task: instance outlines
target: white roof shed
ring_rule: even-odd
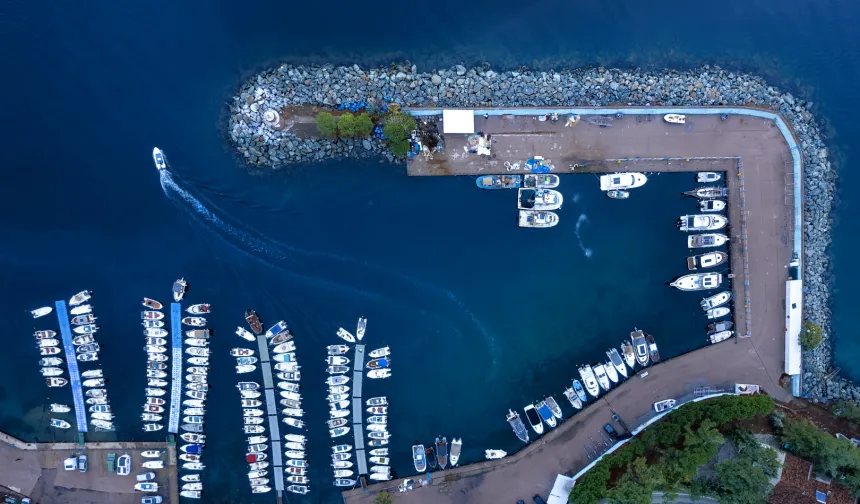
[[[785,353],[785,373],[791,376],[801,374],[802,370],[801,353],[801,346],[799,342],[799,338],[802,326],[802,280],[790,280],[786,282],[786,292]]]
[[[474,110],[465,110],[458,109],[454,110],[443,110],[443,134],[475,134],[475,129]]]
[[[567,504],[569,496],[575,483],[575,479],[562,475],[557,475],[554,485],[547,499],[547,504]]]

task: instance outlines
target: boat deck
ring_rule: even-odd
[[[270,461],[272,468],[271,474],[274,478],[274,486],[280,500],[285,489],[284,480],[283,459],[277,407],[278,403],[275,392],[270,358],[267,339],[264,335],[257,335],[260,359],[260,365],[263,375],[266,412],[269,423],[272,454]]]
[[[183,336],[181,324],[182,312],[180,303],[171,303],[171,326],[172,352],[171,389],[170,408],[168,426],[168,432],[173,433],[178,433],[179,429],[180,412],[182,391]]]
[[[69,384],[72,390],[76,421],[78,431],[83,433],[88,431],[86,415],[86,407],[84,401],[82,388],[76,355],[76,350],[73,344],[73,338],[66,306],[66,302],[62,300],[57,300],[55,304],[57,316],[69,373]]]
[[[363,376],[364,354],[365,346],[361,344],[357,344],[355,348],[355,353],[353,365],[353,429],[358,470],[358,475],[366,475],[368,471],[367,466],[365,449],[363,439],[364,434],[363,430],[362,385]]]

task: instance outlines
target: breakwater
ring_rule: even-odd
[[[229,108],[230,115],[226,135],[249,165],[279,168],[296,163],[304,164],[338,157],[394,159],[380,138],[330,140],[301,134],[302,128],[285,115],[279,128],[272,128],[264,116],[267,110],[285,111],[303,106],[335,109],[363,104],[372,110],[383,110],[393,102],[405,108],[496,107],[719,106],[723,107],[742,106],[771,110],[782,115],[794,133],[803,161],[804,316],[824,328],[824,340],[818,348],[804,353],[803,393],[824,401],[846,397],[860,401],[860,389],[840,377],[826,378],[831,365],[829,287],[831,273],[829,255],[831,218],[837,174],[827,157],[828,151],[810,108],[813,104],[769,85],[760,77],[707,66],[685,71],[642,72],[600,68],[542,72],[456,67],[420,73],[415,66],[365,70],[357,65],[310,67],[282,65],[256,75],[242,85]]]

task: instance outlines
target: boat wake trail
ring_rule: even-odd
[[[588,222],[588,218],[586,214],[582,213],[579,217],[575,226],[575,233],[577,237],[579,246],[581,249],[585,257],[588,258],[592,257],[593,253],[592,249],[584,246],[581,236],[580,231],[582,224]]]

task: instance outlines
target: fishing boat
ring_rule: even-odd
[[[718,233],[706,233],[708,234],[692,235],[688,236],[688,248],[707,248],[718,247],[724,245],[728,239],[726,235]]]
[[[309,490],[307,486],[303,485],[290,485],[287,487],[287,491],[294,493],[303,495],[309,492]]]
[[[653,405],[655,412],[660,413],[666,410],[673,408],[676,404],[676,400],[672,399],[669,399],[656,402]]]
[[[644,332],[642,330],[634,329],[630,336],[636,359],[640,366],[646,366],[649,361],[649,354]]]
[[[720,331],[709,335],[710,343],[715,344],[721,342],[729,338],[733,335],[734,331],[728,330]]]
[[[81,304],[88,300],[92,297],[92,292],[88,290],[85,290],[78,293],[71,297],[68,304],[71,306],[76,306]]]
[[[476,178],[476,186],[482,189],[506,189],[519,188],[521,184],[521,177],[518,175],[484,175]]]
[[[551,429],[557,426],[557,422],[551,410],[545,401],[540,401],[536,407],[538,413],[543,420]]]
[[[444,437],[437,437],[435,442],[437,459],[437,463],[440,470],[444,470],[447,466],[448,462],[448,448],[447,439]],[[391,459],[385,458],[381,460],[377,457],[370,457],[370,463],[388,464]]]
[[[62,365],[64,361],[57,357],[44,357],[37,362],[41,366],[58,366]]]
[[[371,379],[380,379],[389,378],[391,375],[391,369],[374,369],[367,372],[367,377]]]
[[[591,366],[598,383],[600,387],[607,391],[610,389],[611,385],[609,380],[605,369],[603,365],[598,363]]]
[[[270,343],[272,345],[277,346],[283,343],[285,343],[293,339],[293,335],[290,331],[285,331],[271,338]]]
[[[68,311],[72,315],[79,315],[88,313],[92,312],[92,306],[89,304],[85,304],[83,305],[79,305],[72,308]]]
[[[271,338],[287,330],[288,326],[284,320],[281,320],[274,325],[266,331],[265,335],[267,339]]]
[[[558,216],[555,212],[547,211],[519,210],[518,222],[518,226],[525,228],[546,228],[553,227],[558,224],[559,220]]]
[[[520,188],[518,191],[518,210],[550,211],[560,209],[563,203],[563,197],[561,193],[553,189],[532,189]]]
[[[725,321],[709,323],[707,327],[708,333],[711,334],[718,332],[732,329],[733,325],[732,321],[727,320]]]
[[[717,266],[724,263],[728,258],[728,254],[720,251],[715,251],[687,258],[687,262],[688,270],[692,271],[701,268],[709,268]]]
[[[624,362],[616,349],[613,348],[606,352],[607,357],[609,358],[611,363],[615,369],[619,374],[625,378],[627,377],[627,368]]]
[[[341,327],[337,329],[336,335],[342,339],[350,343],[354,343],[356,341],[354,336],[348,331]]]
[[[346,345],[330,345],[326,347],[329,355],[342,355],[346,353],[350,348]]]
[[[577,396],[582,402],[586,402],[587,398],[585,390],[581,384],[578,379],[572,379],[572,385],[573,389]]]
[[[611,360],[603,365],[605,373],[609,379],[612,383],[618,383],[618,374],[611,361]]]
[[[585,388],[589,394],[596,398],[599,395],[600,391],[599,385],[595,377],[595,374],[590,366],[584,365],[579,368],[579,374],[583,381]]]
[[[375,349],[369,352],[368,355],[372,359],[384,357],[390,355],[390,348],[387,346],[381,348]],[[344,344],[343,347],[349,349]]]
[[[74,325],[80,325],[89,324],[95,321],[98,318],[92,314],[84,314],[86,315],[81,315],[73,317],[70,322]]]
[[[714,295],[704,298],[700,303],[701,308],[706,311],[716,307],[720,306],[729,302],[732,296],[731,291],[723,291]]]
[[[369,369],[377,369],[386,368],[390,366],[390,358],[380,358],[369,361],[365,366]]]
[[[350,430],[350,427],[337,427],[339,428],[330,429],[329,432],[331,437],[334,438],[346,435]]]
[[[722,282],[722,274],[718,273],[698,273],[683,276],[668,284],[682,291],[692,291],[714,289],[719,287]]]
[[[160,320],[164,318],[164,314],[159,311],[141,311],[141,320]]]
[[[88,334],[97,332],[99,326],[92,324],[88,324],[80,326],[74,327],[73,330],[76,334]]]
[[[205,326],[207,322],[205,318],[201,317],[185,317],[181,319],[182,323],[190,326],[201,327]]]
[[[647,181],[646,175],[636,172],[629,172],[625,173],[618,173],[608,174],[600,176],[600,191],[621,190],[627,190],[643,186]]]
[[[645,333],[645,340],[648,345],[648,349],[650,360],[655,363],[660,362],[660,355],[653,335]]]
[[[489,460],[501,459],[508,454],[503,450],[486,449],[485,452],[485,458]]]
[[[572,388],[569,387],[565,389],[564,394],[574,408],[578,410],[582,408],[582,402],[576,393]]]
[[[724,228],[727,224],[727,218],[721,215],[711,214],[696,214],[692,215],[685,215],[680,217],[678,223],[680,231],[692,232],[718,230]]]
[[[630,194],[628,191],[622,190],[610,190],[605,192],[606,196],[612,199],[624,200],[629,198]]]
[[[39,331],[35,331],[34,335],[36,339],[47,339],[52,338],[57,335],[57,332],[53,330],[41,330]]]
[[[363,339],[366,329],[367,319],[363,317],[359,317],[357,324],[356,333],[355,335],[357,340],[360,341]]]
[[[384,406],[388,404],[387,399],[384,395],[379,397],[374,397],[370,398],[365,401],[367,406]]]
[[[40,355],[44,356],[51,355],[55,355],[61,353],[61,349],[57,347],[42,347],[44,348],[40,348]]]
[[[714,186],[708,186],[699,188],[683,193],[688,196],[692,196],[701,199],[706,199],[723,198],[727,196],[727,188]]]
[[[685,124],[686,120],[686,116],[681,114],[670,113],[664,115],[664,119],[667,123],[678,124]]]
[[[186,312],[191,314],[198,315],[204,314],[211,313],[210,304],[208,303],[202,303],[200,304],[196,304],[192,305],[186,309]]]
[[[562,419],[562,411],[558,404],[552,396],[548,396],[545,400],[545,402],[549,408],[553,416],[557,419]]]
[[[730,309],[727,307],[716,307],[718,308],[713,308],[706,311],[707,319],[715,319],[720,318],[726,316],[730,314]]]
[[[49,306],[44,306],[46,307],[41,307],[30,311],[33,318],[39,318],[46,315],[50,314],[53,310],[53,308]]]
[[[538,435],[542,434],[544,430],[543,425],[541,421],[541,417],[538,413],[533,404],[528,404],[524,409],[527,419],[532,428]],[[518,434],[518,437],[522,438]]]
[[[55,428],[66,429],[70,428],[71,427],[70,423],[64,420],[51,418],[50,421],[50,426]]]
[[[703,200],[699,202],[700,211],[705,212],[718,212],[724,210],[727,204],[724,201],[715,199],[710,199],[708,200]]]
[[[187,283],[184,278],[180,278],[173,283],[172,290],[173,296],[176,303],[180,302],[183,298],[187,290]]]

